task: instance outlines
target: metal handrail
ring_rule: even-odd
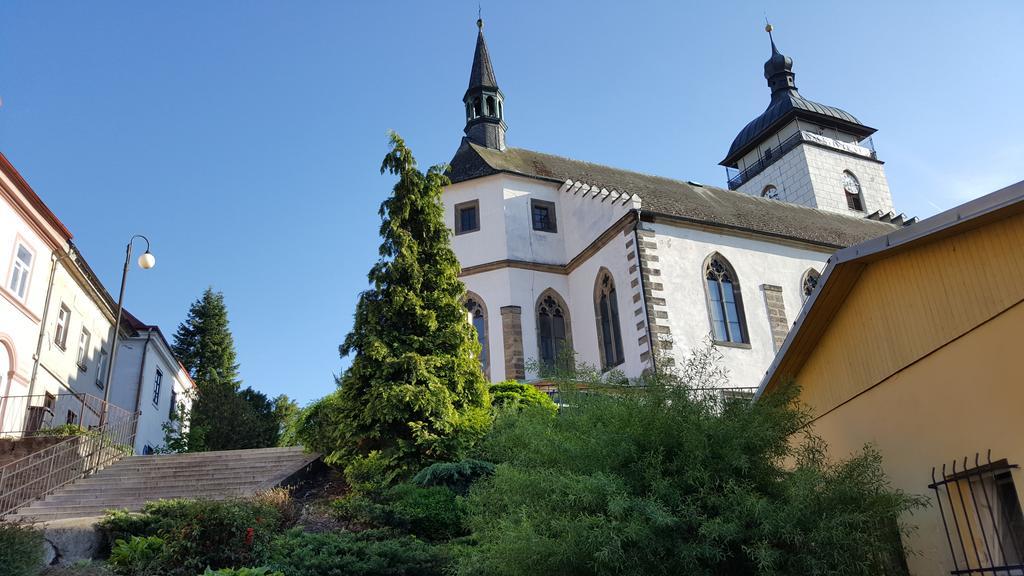
[[[137,415],[114,405],[108,405],[105,426],[81,427],[79,432],[55,444],[0,467],[0,518],[15,511],[33,501],[39,499],[76,480],[94,473],[133,452]],[[87,395],[74,395],[86,407],[98,417],[102,412],[103,400]],[[35,431],[31,435],[46,435]],[[93,405],[101,410],[92,410]]]
[[[740,171],[727,167],[728,186],[729,190],[735,190],[776,162],[787,153],[801,143],[806,142],[815,142],[820,145],[822,139],[834,140],[827,137],[811,133],[804,130],[799,130],[774,147],[767,148],[763,155],[756,161]],[[877,159],[872,139],[868,138],[856,144],[856,147],[865,149],[869,157]],[[832,146],[847,149],[848,143],[839,143]]]

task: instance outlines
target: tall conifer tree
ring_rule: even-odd
[[[367,275],[372,287],[361,294],[355,314],[354,326],[340,347],[341,356],[355,355],[351,366],[339,379],[337,397],[321,404],[314,418],[319,435],[310,447],[327,452],[328,461],[348,463],[375,452],[396,468],[452,457],[483,435],[489,423],[489,396],[478,358],[481,349],[461,301],[465,289],[458,277],[460,266],[450,244],[449,231],[444,222],[441,191],[449,182],[441,165],[430,168],[425,174],[418,169],[413,155],[398,134],[391,133],[391,148],[380,169],[400,177],[390,197],[380,206],[380,258]]]
[[[173,349],[175,354],[191,375],[197,386],[197,395],[191,410],[188,443],[189,450],[215,450],[236,448],[238,435],[245,434],[235,426],[242,418],[246,407],[238,395],[240,383],[233,339],[229,326],[223,294],[208,288],[201,297],[191,305],[187,319],[179,326],[175,335]]]

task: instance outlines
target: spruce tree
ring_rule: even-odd
[[[201,297],[191,305],[187,318],[178,328],[174,338],[173,351],[197,384],[197,393],[191,412],[188,443],[189,451],[233,449],[239,445],[238,436],[246,433],[237,424],[244,419],[247,406],[238,394],[240,383],[233,338],[228,325],[228,319],[223,294],[208,288]]]
[[[489,424],[489,395],[478,361],[480,346],[460,300],[465,289],[458,277],[460,266],[450,244],[449,231],[444,222],[440,193],[449,182],[441,165],[421,173],[412,154],[398,134],[391,133],[391,148],[380,169],[399,177],[392,194],[380,207],[380,258],[367,275],[372,287],[361,294],[355,314],[354,326],[339,349],[342,356],[354,355],[352,365],[337,381],[340,387],[333,400],[320,403],[315,419],[319,433],[310,447],[326,452],[329,462],[349,463],[370,456],[399,471],[424,463],[454,457],[482,436]]]

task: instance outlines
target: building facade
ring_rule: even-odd
[[[761,385],[761,393],[770,394],[789,379],[801,386],[800,400],[811,410],[813,432],[828,443],[831,454],[843,458],[870,443],[882,454],[882,465],[894,488],[929,497],[930,505],[900,519],[912,529],[903,540],[910,574],[1017,574],[1024,570],[1024,480],[1019,467],[1024,459],[1024,435],[1017,424],[1019,410],[1024,404],[1024,357],[1018,352],[1024,329],[1024,186],[1022,182],[880,238],[838,252],[824,272],[819,290],[812,296]]]
[[[728,189],[658,177],[507,146],[504,93],[499,89],[480,23],[469,85],[463,99],[466,117],[465,137],[450,164],[451,184],[443,194],[445,213],[468,292],[466,306],[485,351],[480,360],[490,380],[539,380],[543,367],[572,352],[577,361],[635,378],[659,363],[677,365],[696,348],[713,342],[724,357],[732,386],[753,387],[759,382],[829,256],[838,249],[894,230],[904,219],[894,214],[882,165],[861,141],[874,132],[847,113],[806,100],[795,91],[791,61],[774,48],[764,71],[773,95],[769,109],[741,132],[724,162],[747,180]],[[760,178],[779,193],[760,194]],[[766,180],[780,171],[788,179]],[[859,209],[846,207],[852,195]]]
[[[114,375],[115,386],[111,391],[111,402],[139,415],[135,439],[135,452],[148,455],[165,444],[165,425],[173,427],[178,431],[187,430],[188,423],[180,420],[182,410],[187,414],[195,395],[195,385],[191,377],[174,355],[170,345],[159,327],[145,324],[129,313],[125,313],[125,322],[128,334],[120,340]]]
[[[0,297],[0,434],[10,435],[68,424],[89,427],[99,425],[110,359],[116,304],[72,241],[72,235],[4,156],[0,153],[0,272],[4,273]],[[188,403],[193,385],[171,353],[161,334],[159,346],[137,346],[159,328],[145,325],[126,313],[120,329],[121,346],[110,396],[111,403],[131,413],[138,412],[136,447],[138,452],[163,444],[162,426],[168,419],[172,397]],[[146,368],[153,376],[152,380],[138,379],[138,357],[132,354],[132,347],[143,348]],[[166,384],[158,385],[154,370],[166,375]],[[145,394],[151,396],[156,405],[136,401]]]

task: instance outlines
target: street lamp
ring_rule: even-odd
[[[134,240],[139,239],[145,240],[147,250],[138,258],[138,266],[143,269],[150,269],[154,267],[156,262],[155,256],[150,251],[150,243],[147,237],[136,234],[131,237],[126,248],[126,255],[121,282],[116,314],[110,359],[108,364],[104,388],[104,394],[99,426],[103,427],[106,423],[110,391],[119,343],[119,329],[123,308],[123,302]]]

